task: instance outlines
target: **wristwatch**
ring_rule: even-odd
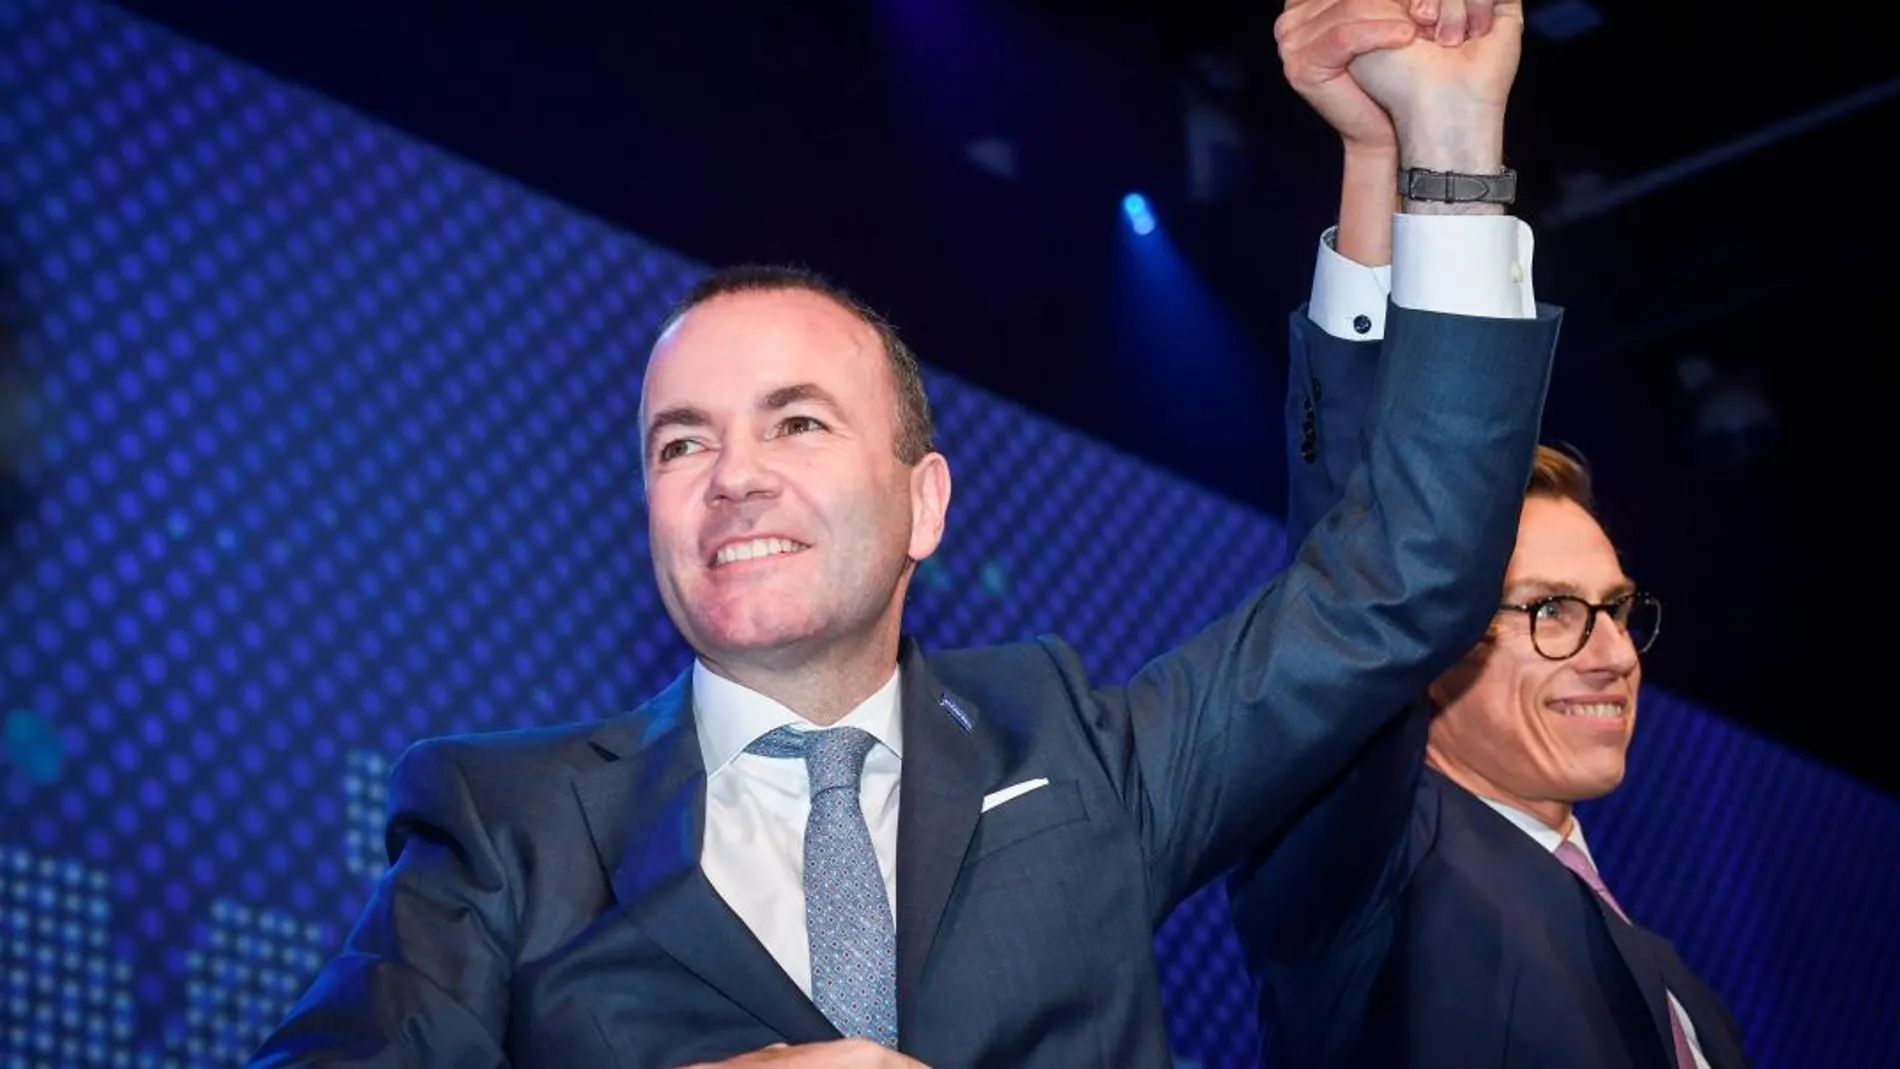
[[[1508,205],[1514,202],[1517,189],[1517,172],[1508,168],[1489,175],[1435,171],[1418,168],[1404,168],[1399,173],[1400,196],[1410,200],[1450,203],[1482,203]]]

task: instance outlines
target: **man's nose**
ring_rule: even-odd
[[[1597,616],[1589,638],[1584,647],[1577,655],[1578,669],[1584,672],[1593,672],[1620,678],[1633,672],[1639,664],[1639,655],[1630,633],[1607,612],[1601,612]]]
[[[729,444],[722,448],[713,466],[708,487],[708,502],[738,502],[751,498],[775,495],[781,482],[755,446],[748,444],[737,445]]]

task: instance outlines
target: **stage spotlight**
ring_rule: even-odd
[[[1156,220],[1145,197],[1139,193],[1129,193],[1122,199],[1122,210],[1132,230],[1138,235],[1148,235],[1156,229]]]

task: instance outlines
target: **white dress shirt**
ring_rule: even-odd
[[[1308,315],[1326,333],[1345,340],[1374,341],[1383,339],[1387,302],[1412,310],[1493,318],[1531,318],[1537,313],[1531,274],[1534,244],[1530,227],[1515,217],[1499,215],[1419,215],[1396,213],[1394,220],[1391,266],[1368,267],[1349,260],[1332,248],[1337,228],[1327,230],[1320,245]]]
[[[1534,816],[1507,804],[1488,798],[1481,797],[1482,801],[1527,834],[1546,850],[1554,854],[1566,837]],[[1665,993],[1672,1013],[1681,1025],[1698,1069],[1712,1069],[1700,1047],[1693,1022],[1674,995],[1665,988]],[[1584,839],[1579,822],[1573,817],[1568,837],[1595,868],[1596,862]]]
[[[787,974],[809,997],[811,968],[803,886],[803,841],[810,809],[809,775],[804,761],[743,753],[759,737],[783,726],[812,731],[818,728],[772,699],[721,677],[696,661],[692,681],[693,708],[701,753],[707,773],[705,822],[700,865],[714,889],[748,927]],[[885,685],[834,725],[861,728],[878,740],[867,755],[860,785],[860,798],[887,897],[895,917],[895,882],[902,740],[897,671]]]

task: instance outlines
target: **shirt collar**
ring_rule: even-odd
[[[726,766],[757,738],[779,727],[814,729],[812,724],[776,700],[716,674],[696,658],[692,678],[693,709],[703,764],[709,777]],[[900,715],[900,671],[894,669],[890,680],[832,726],[852,726],[864,730],[902,759],[902,719]]]
[[[1567,837],[1531,814],[1509,804],[1487,797],[1479,796],[1480,800],[1539,843],[1545,850],[1554,853],[1567,838],[1577,846],[1593,866],[1595,862],[1583,835],[1580,822],[1573,813],[1570,832]]]

